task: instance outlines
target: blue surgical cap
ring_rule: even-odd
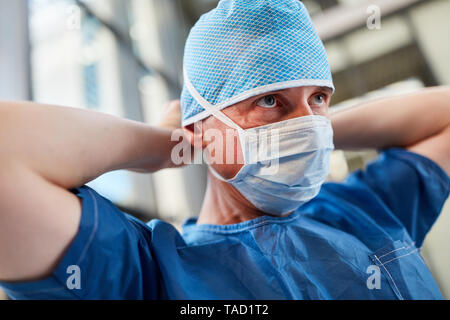
[[[215,9],[203,15],[191,30],[185,47],[184,64],[184,84],[181,99],[183,127],[209,117],[212,113],[203,105],[213,106],[217,111],[257,95],[272,91],[301,86],[322,86],[334,89],[333,81],[324,47],[303,4],[297,0],[222,0]]]

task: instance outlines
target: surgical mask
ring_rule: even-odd
[[[210,167],[211,172],[219,179],[232,185],[249,201],[257,208],[266,213],[279,216],[292,212],[316,196],[329,173],[330,159],[331,152],[334,148],[333,141],[333,131],[330,120],[321,116],[305,116],[260,127],[244,130],[235,124],[234,127],[238,130],[244,161],[244,165],[235,177],[227,180]]]

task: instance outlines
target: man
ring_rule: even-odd
[[[324,49],[302,4],[297,1],[221,1],[216,9],[202,17],[193,29],[186,45],[185,64],[185,84],[181,102],[172,102],[159,128],[88,111],[23,103],[0,103],[0,277],[4,291],[16,299],[441,299],[440,292],[418,251],[449,195],[450,149],[450,88],[432,88],[414,94],[376,101],[329,117],[328,110],[331,95],[334,89]],[[235,161],[211,161],[208,187],[200,217],[186,221],[181,234],[171,225],[157,220],[145,224],[121,212],[109,201],[83,185],[106,172],[121,169],[150,172],[177,166],[170,154],[178,142],[171,141],[172,132],[182,121],[186,139],[194,146],[199,140],[208,160],[232,154]],[[355,172],[342,184],[322,184],[328,172],[329,155],[334,146],[341,149],[368,148],[384,149],[379,158],[362,171]],[[212,143],[207,136],[211,129],[225,136],[230,129],[239,139],[234,145]],[[277,147],[274,153],[255,155],[254,141],[258,148],[264,135]]]

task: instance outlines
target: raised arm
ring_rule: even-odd
[[[427,89],[411,94],[388,98],[366,103],[352,109],[336,113],[331,117],[335,133],[335,143],[337,149],[350,149],[371,148],[382,149],[390,147],[401,147],[425,156],[431,159],[441,166],[450,175],[450,87],[436,87]]]
[[[30,103],[6,103],[0,103],[0,280],[7,281],[35,280],[49,275],[57,264],[77,233],[81,211],[80,200],[68,190],[81,186],[106,172],[121,169],[132,169],[151,172],[170,166],[170,153],[173,144],[170,140],[171,130],[161,129],[95,112],[70,108],[38,105]]]

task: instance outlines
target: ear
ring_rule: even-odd
[[[201,148],[202,150],[205,149],[208,144],[203,138],[203,128],[202,121],[200,121],[183,128],[184,135],[185,135],[189,142],[193,147]]]

